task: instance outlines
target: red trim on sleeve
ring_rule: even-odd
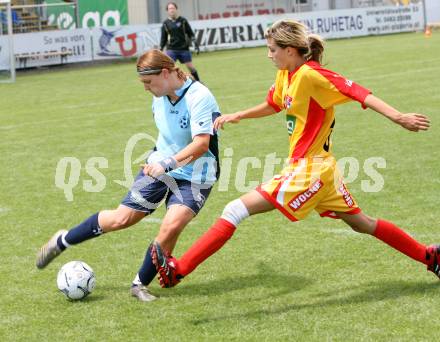
[[[323,76],[337,88],[339,92],[352,99],[361,103],[363,109],[367,108],[364,103],[365,99],[368,95],[372,93],[369,89],[365,88],[358,84],[332,71],[322,68],[320,64],[316,62],[308,62],[307,64],[313,69],[318,72]]]
[[[267,103],[278,113],[279,112],[282,110],[273,100],[273,95],[275,90],[275,86],[273,84],[270,88],[266,98]]]
[[[314,141],[320,130],[322,126],[325,116],[325,110],[312,98],[310,98],[309,107],[306,124],[303,131],[301,136],[296,144],[291,156],[292,160],[297,160],[303,158],[307,151]]]

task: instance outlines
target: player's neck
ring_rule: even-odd
[[[297,57],[299,58],[295,58],[289,66],[288,68],[289,72],[296,70],[304,64],[306,63],[306,60],[302,57]]]
[[[179,99],[180,96],[176,95],[176,93],[175,92],[181,88],[182,88],[185,83],[185,80],[179,79],[181,78],[176,78],[175,82],[174,83],[173,90],[168,94],[167,94],[168,96],[173,102]]]

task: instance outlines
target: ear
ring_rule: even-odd
[[[162,68],[161,76],[162,74],[164,78],[167,79],[170,75],[170,71],[168,69],[164,68],[163,70]]]

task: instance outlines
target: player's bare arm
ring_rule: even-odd
[[[214,127],[217,131],[219,128],[223,129],[225,123],[238,123],[241,119],[256,118],[264,117],[270,115],[277,114],[273,107],[268,104],[267,102],[263,102],[263,103],[251,108],[231,114],[226,114],[219,117],[214,121]]]
[[[422,114],[414,113],[402,113],[388,104],[382,100],[375,96],[370,94],[366,98],[364,102],[366,106],[383,115],[395,123],[400,125],[404,128],[411,131],[417,132],[420,130],[427,130],[430,126],[430,121],[428,117]]]

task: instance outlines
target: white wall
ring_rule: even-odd
[[[314,0],[313,0],[312,5],[312,10],[315,11],[327,10],[330,9],[330,1]]]
[[[129,25],[139,25],[146,24],[148,23],[147,0],[127,0],[128,11]]]
[[[336,9],[344,9],[351,8],[352,2],[351,4],[351,0],[334,0],[335,8]]]
[[[426,7],[427,21],[427,22],[431,24],[434,23],[440,23],[440,1],[438,0],[425,0]]]

